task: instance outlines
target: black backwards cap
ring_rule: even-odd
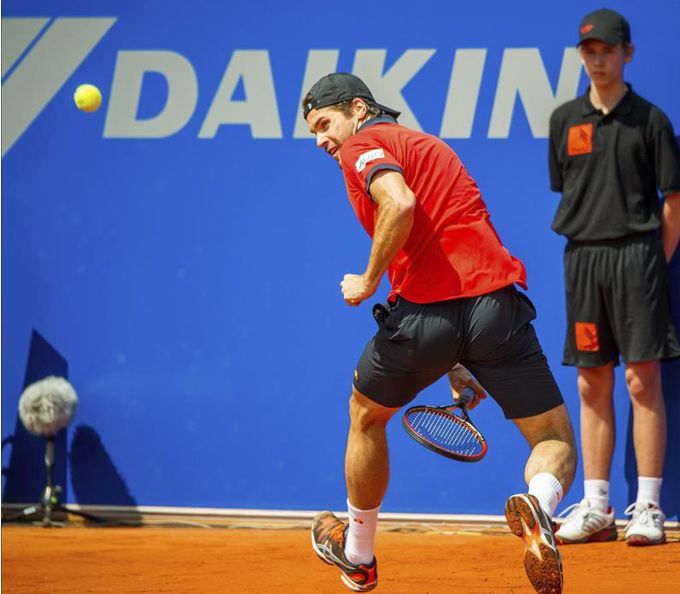
[[[379,104],[375,100],[371,92],[362,80],[353,74],[345,73],[331,73],[321,78],[317,83],[313,85],[306,97],[303,106],[303,114],[305,119],[312,110],[332,105],[358,97],[364,99],[369,100],[374,103],[387,114],[395,118],[400,117],[400,112]]]
[[[611,45],[615,45],[619,43],[629,44],[631,40],[630,27],[628,21],[620,14],[614,10],[606,9],[601,9],[588,14],[582,19],[579,30],[579,40],[577,46],[589,39],[595,39]]]

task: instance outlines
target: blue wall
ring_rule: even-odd
[[[6,0],[3,4],[2,349],[2,437],[18,433],[16,410],[38,334],[68,363],[68,376],[80,396],[80,407],[68,436],[68,500],[89,503],[296,509],[343,508],[345,499],[343,461],[351,372],[374,326],[368,306],[346,308],[337,286],[344,273],[362,271],[370,244],[349,207],[339,170],[296,125],[300,96],[319,75],[335,69],[360,72],[382,102],[407,109],[404,121],[447,139],[477,180],[504,242],[527,265],[530,294],[540,312],[536,328],[578,427],[578,403],[574,370],[560,366],[564,320],[561,252],[564,242],[548,228],[559,197],[549,191],[546,161],[547,117],[554,106],[586,88],[573,47],[580,17],[601,4],[579,0],[559,6],[537,1],[460,3],[394,0],[389,11],[355,11],[348,3],[288,2],[112,2]],[[528,447],[490,399],[474,415],[492,444],[483,464],[467,466],[438,458],[407,439],[396,422],[391,426],[392,482],[383,510],[499,514],[507,494],[523,489],[522,471]],[[679,3],[660,0],[641,3],[630,0],[610,3],[629,17],[638,51],[626,74],[639,93],[662,107],[680,130]],[[635,493],[627,394],[619,372],[616,399],[619,429],[613,471],[613,502],[619,515]],[[680,440],[672,434],[662,503],[672,518],[680,512]],[[86,82],[100,86],[105,105],[95,114],[79,113],[71,98],[76,85]],[[663,368],[671,427],[680,423],[680,363]],[[5,484],[25,485],[42,468],[9,464],[17,443],[4,446]],[[417,400],[441,403],[447,396],[447,386],[439,382]],[[14,488],[11,500],[38,498],[30,488]],[[679,261],[673,267],[675,303],[680,302]],[[578,482],[565,504],[581,497]]]

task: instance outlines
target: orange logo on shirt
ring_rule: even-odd
[[[578,351],[598,352],[600,347],[598,336],[597,325],[594,323],[580,322],[576,322],[575,326],[576,346]]]
[[[592,153],[592,133],[593,127],[592,123],[571,126],[568,131],[568,136],[567,151],[569,156]]]

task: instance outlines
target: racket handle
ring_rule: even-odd
[[[471,387],[467,386],[461,390],[458,401],[459,404],[467,406],[475,398],[475,391]]]

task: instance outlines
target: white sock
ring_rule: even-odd
[[[588,500],[591,508],[594,508],[607,513],[609,509],[609,493],[610,483],[608,480],[596,479],[590,479],[588,480],[584,480],[584,498]]]
[[[345,547],[345,555],[350,562],[355,564],[364,563],[371,563],[374,557],[374,544],[377,527],[378,514],[380,506],[370,510],[361,510],[353,507],[347,499],[348,512],[349,514],[349,525]]]
[[[644,504],[652,504],[657,507],[660,507],[660,493],[662,482],[662,478],[638,476],[638,487],[637,502]]]
[[[561,484],[555,476],[549,473],[543,472],[533,476],[529,483],[528,493],[536,497],[544,511],[552,518],[556,509],[563,496],[563,489]]]

